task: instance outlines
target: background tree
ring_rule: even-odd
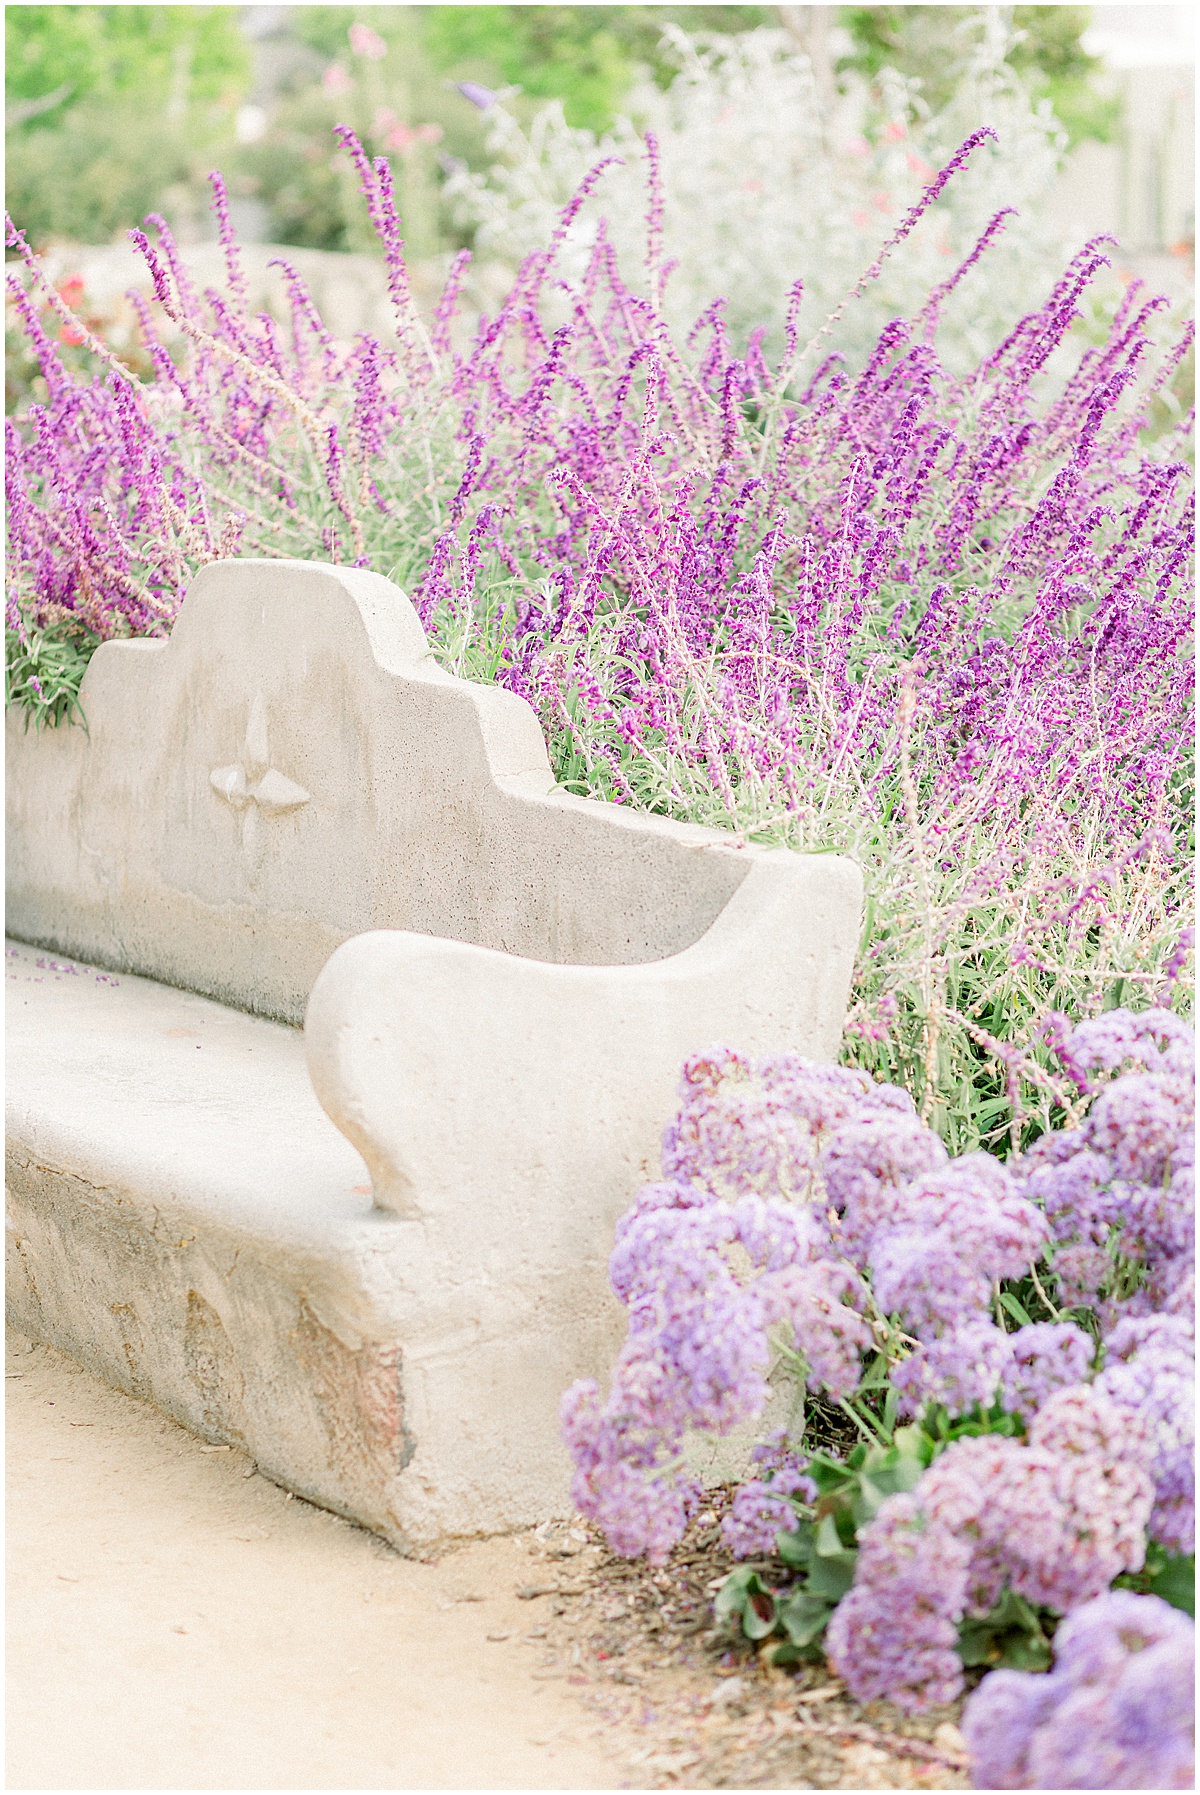
[[[165,203],[176,213],[198,202],[199,187],[214,154],[232,142],[234,114],[250,80],[250,53],[235,6],[11,6],[6,9],[6,151],[8,208],[36,242],[58,237],[95,242],[118,236],[148,210]]]

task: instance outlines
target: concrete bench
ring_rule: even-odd
[[[512,694],[454,679],[434,664],[412,606],[378,575],[301,563],[240,561],[209,565],[193,582],[169,642],[110,642],[96,652],[81,691],[87,724],[34,733],[8,717],[8,930],[23,943],[10,955],[10,1305],[19,1323],[211,1438],[241,1442],[277,1480],[415,1550],[563,1512],[569,1472],[557,1435],[557,1399],[573,1377],[604,1374],[622,1332],[605,1273],[615,1219],[656,1164],[682,1058],[716,1042],[830,1058],[836,1051],[859,925],[860,875],[848,860],[770,850],[557,792],[535,714]]]

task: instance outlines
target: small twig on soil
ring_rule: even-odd
[[[883,1732],[862,1723],[807,1723],[801,1711],[797,1711],[798,1732],[830,1736],[848,1736],[876,1746],[890,1753],[939,1763],[953,1770],[961,1770],[967,1767],[969,1761],[965,1754],[947,1751],[922,1740]]]

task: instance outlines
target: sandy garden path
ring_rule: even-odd
[[[480,1543],[427,1566],[401,1559],[368,1534],[299,1500],[289,1500],[236,1452],[210,1449],[155,1410],[108,1387],[56,1352],[10,1333],[6,1370],[8,1471],[8,1787],[14,1789],[468,1789],[611,1788],[624,1779],[611,1728],[600,1728],[563,1681],[539,1681],[538,1641],[521,1650],[538,1606],[513,1593],[530,1575],[529,1548],[514,1539]]]
[[[771,1665],[772,1644],[757,1650],[712,1623],[711,1591],[732,1562],[719,1537],[720,1490],[663,1569],[614,1558],[594,1534],[565,1522],[526,1537],[477,1543],[428,1566],[402,1559],[371,1535],[277,1489],[240,1453],[206,1446],[157,1411],[104,1385],[57,1351],[8,1336],[9,1789],[331,1789],[966,1788],[957,1707],[909,1720],[882,1702],[859,1708],[822,1663],[789,1674]]]

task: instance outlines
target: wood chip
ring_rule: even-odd
[[[803,1734],[845,1737],[856,1739],[892,1754],[937,1763],[955,1770],[965,1769],[969,1761],[965,1753],[945,1751],[922,1740],[882,1732],[865,1724],[848,1722],[826,1724],[810,1723],[798,1728]]]
[[[796,1697],[798,1703],[810,1704],[822,1702],[836,1697],[844,1693],[843,1687],[839,1684],[830,1684],[811,1690],[799,1693]]]

